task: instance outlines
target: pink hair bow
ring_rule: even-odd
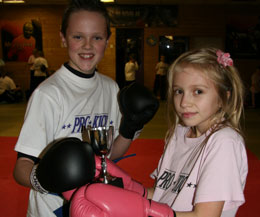
[[[225,53],[220,50],[217,50],[216,54],[218,58],[217,59],[218,63],[223,65],[224,67],[229,66],[233,66],[233,61],[230,57],[230,54],[229,53]]]

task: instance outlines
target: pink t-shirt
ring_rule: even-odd
[[[247,156],[243,138],[237,132],[232,129],[227,127],[220,130],[211,135],[206,144],[202,145],[206,136],[205,134],[197,138],[188,138],[186,135],[190,128],[184,127],[179,125],[176,129],[175,134],[171,139],[164,153],[161,157],[158,167],[151,175],[151,177],[157,179],[155,191],[153,196],[153,200],[168,204],[174,211],[192,211],[196,203],[215,201],[225,201],[222,216],[229,217],[234,216],[239,206],[245,202],[244,194],[243,192],[248,171]]]

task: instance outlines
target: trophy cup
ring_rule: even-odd
[[[109,152],[114,138],[113,139],[114,128],[113,126],[92,128],[91,126],[87,126],[87,128],[83,129],[82,135],[84,140],[84,137],[86,141],[90,143],[96,155],[101,156],[101,172],[99,178],[98,176],[98,181],[100,181],[103,183],[108,184],[110,180],[109,179],[107,172],[106,156]]]

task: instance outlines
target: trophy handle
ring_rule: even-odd
[[[81,131],[82,135],[82,139],[83,141],[88,143],[91,144],[90,136],[89,131],[90,130],[87,130],[86,126],[82,126]],[[89,125],[88,128],[90,127]]]

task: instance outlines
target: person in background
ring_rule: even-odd
[[[229,54],[215,48],[201,48],[203,49],[189,51],[181,55],[170,67],[168,81],[168,115],[170,123],[165,139],[165,148],[157,167],[151,175],[155,180],[154,188],[149,188],[147,194],[141,194],[129,188],[125,189],[100,183],[83,186],[76,191],[71,198],[71,217],[104,216],[108,213],[114,217],[150,216],[173,217],[235,217],[238,208],[245,202],[244,191],[248,170],[247,154],[240,124],[240,119],[243,109],[244,87],[238,72],[234,66]],[[125,174],[120,176],[126,181],[132,180]],[[110,169],[117,166],[109,165]]]
[[[129,60],[125,65],[125,86],[127,86],[134,82],[135,82],[136,78],[136,74],[139,68],[137,61],[136,62],[134,54],[130,54],[129,56]]]
[[[260,107],[260,66],[258,66],[255,72],[252,74],[251,79],[251,87],[250,87],[252,103],[252,108],[256,108]]]
[[[166,96],[167,85],[166,80],[168,79],[166,79],[169,66],[170,65],[165,62],[165,56],[163,55],[160,56],[160,60],[157,64],[155,70],[156,70],[156,74],[155,78],[153,91],[156,96],[158,96],[158,92],[159,92],[161,101],[162,100],[165,100]]]
[[[35,48],[36,41],[34,37],[33,36],[33,26],[31,22],[26,22],[23,26],[23,34],[17,37],[12,41],[10,49],[8,53],[8,60],[13,61],[20,61],[27,62],[30,56]]]
[[[48,74],[48,64],[47,60],[44,56],[43,51],[37,51],[35,54],[35,59],[33,64],[31,68],[32,72],[33,70],[33,75],[31,81],[31,93],[35,90],[37,86],[47,78]]]
[[[28,60],[28,64],[30,73],[30,86],[29,90],[26,90],[26,99],[28,100],[31,94],[31,91],[34,89],[32,85],[33,85],[33,80],[34,72],[33,65],[38,51],[36,48],[32,51],[34,52],[29,56]]]
[[[34,52],[29,56],[28,60],[28,64],[30,68],[30,70],[31,74],[33,70],[32,67],[34,63],[38,50],[36,48],[32,51]]]
[[[50,193],[41,185],[40,178],[46,178],[51,186],[61,177],[56,177],[51,171],[58,164],[54,164],[48,167],[49,174],[43,174],[39,175],[38,167],[44,155],[46,149],[51,148],[53,144],[63,138],[72,138],[82,140],[82,129],[89,125],[93,128],[114,126],[114,140],[109,157],[112,159],[120,158],[127,151],[130,144],[144,126],[153,116],[158,108],[158,102],[152,98],[146,100],[147,94],[138,102],[135,96],[131,97],[133,90],[137,90],[138,96],[144,95],[135,84],[129,87],[121,94],[122,98],[122,103],[120,107],[117,98],[119,90],[117,83],[109,77],[102,74],[96,70],[96,66],[102,59],[111,34],[109,16],[103,3],[97,0],[72,0],[64,12],[62,20],[60,36],[63,44],[67,49],[69,59],[53,74],[41,83],[33,92],[28,102],[25,118],[15,149],[17,153],[17,158],[13,174],[14,178],[18,184],[30,188],[29,201],[27,213],[27,217],[51,217],[60,216],[66,213],[66,209],[62,206],[66,203],[63,197]],[[66,182],[66,177],[63,178],[59,186]],[[137,103],[141,110],[133,108]],[[126,105],[128,99],[131,99],[130,106]],[[72,170],[73,174],[78,171],[75,167]],[[61,143],[62,147],[66,147],[65,143]]]
[[[23,97],[22,91],[20,87],[16,85],[12,78],[10,78],[7,74],[5,67],[5,63],[1,58],[0,61],[0,102],[14,103],[17,102],[21,101]]]

